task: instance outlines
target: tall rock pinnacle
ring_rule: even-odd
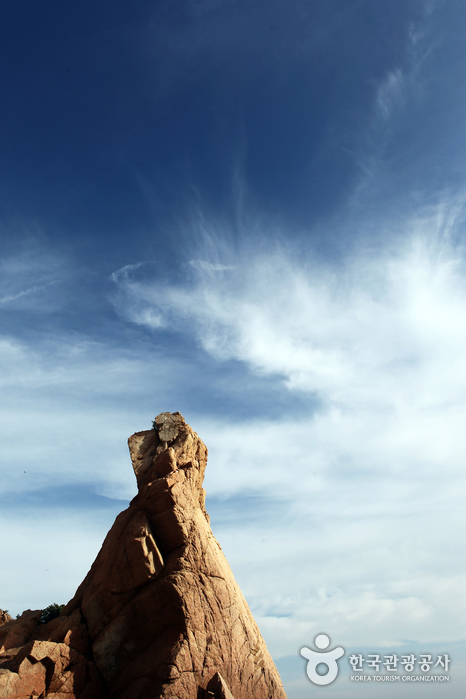
[[[134,434],[128,442],[139,491],[127,510],[118,516],[88,574],[58,619],[40,627],[35,624],[33,632],[18,642],[18,620],[0,626],[0,699],[13,699],[27,695],[28,675],[39,691],[35,696],[74,699],[202,699],[286,699],[280,678],[256,624],[217,541],[213,536],[205,508],[205,492],[202,486],[207,459],[207,448],[179,413],[163,413],[154,420],[155,429]],[[15,638],[13,650],[7,634]]]

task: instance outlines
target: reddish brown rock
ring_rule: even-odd
[[[106,695],[104,684],[96,667],[90,658],[91,648],[89,636],[79,611],[68,617],[64,616],[53,620],[47,624],[39,624],[41,610],[34,612],[28,610],[17,620],[11,622],[0,629],[0,699],[28,699],[35,697],[57,699],[103,699]],[[11,645],[16,640],[22,644],[15,647]]]
[[[39,620],[41,616],[42,610],[27,610],[16,620],[11,619],[0,627],[0,653],[10,650],[12,648],[19,647],[25,643],[37,628]]]
[[[4,610],[0,609],[0,626],[11,621],[12,621],[12,617],[10,616],[6,610]]]
[[[5,637],[4,662],[0,651],[0,699],[35,696],[74,699],[199,699],[204,696],[219,699],[286,699],[279,676],[256,624],[209,524],[202,485],[207,459],[207,448],[179,413],[163,413],[154,420],[157,429],[136,433],[128,441],[139,491],[127,510],[118,516],[87,576],[59,617],[40,628],[34,619],[34,628],[26,638],[24,629],[13,634],[14,623]],[[7,653],[7,644],[18,638],[23,648]]]

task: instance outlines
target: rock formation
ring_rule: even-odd
[[[280,678],[245,600],[210,528],[202,485],[207,458],[207,448],[179,413],[163,413],[155,419],[153,430],[136,433],[128,441],[139,492],[127,509],[118,516],[88,574],[60,616],[47,624],[39,624],[40,612],[25,612],[20,619],[3,624],[0,628],[0,699],[26,699],[33,696],[66,699],[286,699]]]

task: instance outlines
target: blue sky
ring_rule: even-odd
[[[347,649],[415,649],[452,654],[452,682],[441,691],[455,698],[465,677],[464,533],[466,381],[466,254],[464,245],[466,190],[466,93],[465,4],[457,0],[288,0],[217,0],[169,2],[32,3],[16,0],[1,6],[2,117],[0,121],[0,304],[1,406],[0,555],[3,561],[0,605],[14,613],[68,601],[85,575],[115,517],[137,491],[125,441],[133,432],[149,428],[156,413],[179,410],[208,446],[210,454],[205,484],[212,525],[279,667],[290,699],[304,699],[311,691],[298,650],[322,631]],[[341,678],[325,690],[328,698],[391,696],[392,686],[356,686]],[[408,697],[429,695],[430,687],[403,687]]]

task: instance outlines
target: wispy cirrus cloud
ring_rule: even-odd
[[[416,197],[425,197],[425,203],[437,195],[430,190],[428,180],[424,182],[423,161],[429,161],[430,151],[425,145],[421,146],[414,160],[411,152],[415,150],[419,134],[415,124],[422,121],[424,129],[437,110],[437,105],[428,101],[438,78],[439,50],[442,40],[439,32],[435,30],[435,12],[439,7],[426,4],[422,18],[411,24],[406,35],[404,44],[396,59],[373,84],[373,99],[365,119],[359,142],[352,149],[355,161],[360,169],[361,176],[349,198],[353,206],[380,206],[384,201],[388,203],[393,190],[397,191],[397,202],[399,207],[407,186],[412,191],[412,181],[406,186],[400,174],[400,168],[406,173],[413,167],[422,167],[413,176],[417,184]],[[432,167],[430,163],[426,167],[426,172]]]
[[[46,312],[55,308],[63,301],[62,297],[54,293],[58,285],[65,281],[68,270],[68,266],[63,258],[52,254],[32,243],[30,248],[3,256],[0,262],[0,308],[6,309],[10,308],[20,310],[30,309]]]
[[[343,260],[322,262],[311,253],[298,255],[283,243],[276,243],[270,253],[261,244],[253,251],[225,254],[226,273],[212,274],[208,270],[172,284],[141,276],[128,292],[120,285],[120,312],[140,324],[143,312],[151,310],[162,318],[161,327],[180,334],[185,343],[196,342],[215,363],[242,362],[251,374],[266,377],[284,393],[316,397],[311,407],[281,421],[261,419],[245,420],[198,419],[197,429],[209,446],[211,464],[206,475],[207,492],[221,501],[251,493],[257,495],[257,521],[246,518],[231,531],[214,508],[212,521],[274,652],[292,652],[316,626],[336,629],[343,642],[372,643],[395,647],[407,638],[436,642],[462,639],[465,610],[437,595],[448,588],[451,600],[459,595],[465,579],[460,566],[460,526],[466,482],[462,467],[466,454],[462,436],[466,413],[466,334],[463,321],[466,311],[466,260],[463,248],[455,242],[465,219],[461,204],[419,211],[404,227],[403,235],[391,236],[390,242],[352,248]],[[279,497],[281,515],[267,519],[268,500]],[[275,570],[277,556],[283,563],[283,576]],[[254,560],[257,576],[251,575],[248,561]],[[300,573],[290,582],[292,569]]]
[[[403,109],[409,99],[416,98],[422,90],[421,85],[427,80],[427,76],[422,76],[421,71],[426,61],[434,49],[438,46],[439,38],[433,37],[432,26],[432,14],[438,7],[432,6],[426,5],[424,18],[418,22],[410,25],[407,37],[404,61],[390,69],[377,87],[375,95],[374,123],[373,128],[381,130],[389,124],[390,119]]]
[[[389,119],[396,107],[399,107],[404,98],[404,94],[406,83],[406,77],[401,70],[398,68],[389,72],[378,88],[375,100],[375,105],[378,116],[385,121]]]
[[[429,391],[425,388],[413,397],[405,379],[413,376],[413,366],[437,374],[438,363],[444,366],[443,375],[451,364],[462,366],[461,349],[464,336],[460,320],[465,308],[464,262],[462,251],[448,240],[450,229],[462,219],[458,210],[451,223],[436,209],[408,223],[405,237],[396,237],[389,250],[382,245],[376,252],[361,250],[349,256],[342,266],[323,265],[310,256],[299,259],[287,250],[240,255],[234,264],[197,265],[197,274],[183,284],[165,284],[147,277],[122,282],[114,278],[121,294],[119,306],[130,319],[154,327],[151,317],[156,315],[159,325],[193,335],[204,350],[220,361],[233,359],[245,362],[253,371],[281,376],[289,389],[322,393],[332,405],[361,404],[373,400],[389,406],[401,401],[428,401]],[[434,382],[445,396],[457,381],[439,381]],[[211,276],[212,268],[229,272],[220,276]]]
[[[208,262],[204,260],[190,260],[188,263],[191,267],[198,270],[202,272],[209,272],[213,273],[218,272],[233,270],[235,266]]]

